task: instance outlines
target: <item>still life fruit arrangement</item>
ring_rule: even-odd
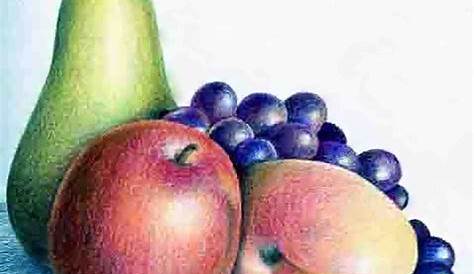
[[[399,184],[402,174],[400,163],[394,154],[382,149],[373,149],[358,154],[349,145],[345,134],[338,126],[327,121],[328,111],[324,100],[313,92],[298,92],[283,101],[269,93],[253,93],[239,101],[234,90],[224,82],[210,82],[197,89],[188,106],[176,107],[166,80],[153,7],[149,0],[63,0],[60,10],[53,61],[47,81],[18,148],[9,177],[7,195],[9,218],[18,238],[29,255],[48,265],[58,274],[234,273],[239,274],[295,273],[330,274],[449,274],[456,258],[450,243],[432,235],[421,220],[408,221],[402,211],[410,201],[407,190]]]

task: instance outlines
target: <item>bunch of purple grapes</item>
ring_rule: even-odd
[[[401,169],[398,159],[390,152],[378,149],[366,151],[358,155],[347,143],[347,139],[344,133],[337,125],[327,122],[327,109],[326,104],[322,98],[315,94],[306,92],[297,93],[282,101],[275,96],[267,93],[255,93],[245,97],[238,105],[236,95],[233,89],[225,83],[219,82],[211,82],[201,87],[193,96],[190,107],[181,107],[165,115],[163,119],[181,123],[207,133],[227,152],[237,169],[242,171],[256,163],[279,159],[302,159],[320,161],[336,165],[361,175],[383,191],[403,210],[407,205],[409,196],[404,187],[398,184],[401,177]]]
[[[327,106],[323,99],[316,94],[307,92],[296,93],[284,101],[268,93],[254,93],[247,96],[238,104],[236,93],[228,84],[221,82],[210,82],[199,88],[192,98],[190,107],[181,107],[165,115],[163,119],[181,123],[206,133],[227,152],[239,172],[243,172],[249,167],[257,163],[281,159],[300,159],[320,161],[335,165],[357,173],[369,181],[382,191],[402,210],[408,205],[409,195],[406,189],[398,184],[402,175],[400,164],[395,155],[383,149],[373,149],[357,154],[347,143],[346,135],[338,126],[327,121]],[[426,226],[420,220],[412,220],[411,223],[418,237],[419,249],[419,264],[416,274],[434,273],[439,274],[452,273],[450,269],[454,263],[454,252],[450,244],[439,238],[431,236]]]

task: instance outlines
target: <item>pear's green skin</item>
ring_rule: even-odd
[[[150,118],[158,112],[175,107],[165,75],[154,10],[150,0],[63,0],[59,13],[53,60],[47,80],[17,150],[8,179],[7,200],[10,220],[18,238],[28,253],[42,262],[47,263],[47,225],[56,191],[72,158],[80,152],[87,142],[115,126],[132,121]]]

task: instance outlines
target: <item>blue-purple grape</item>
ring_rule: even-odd
[[[251,126],[256,136],[258,136],[275,125],[287,122],[287,111],[284,103],[276,97],[270,94],[264,93],[254,93],[244,98],[237,108],[237,116]]]
[[[436,237],[429,237],[422,242],[420,246],[419,253],[419,258],[418,260],[419,264],[427,264],[429,263],[442,265],[451,268],[455,261],[455,254],[453,249],[451,245],[447,242],[440,238]]]
[[[316,136],[309,126],[298,123],[288,123],[275,126],[265,134],[264,138],[266,138],[272,142],[280,158],[285,159],[311,159],[316,155],[318,148],[318,141]]]
[[[318,132],[317,135],[320,142],[324,142],[329,141],[345,144],[347,143],[347,139],[343,131],[336,125],[332,123],[326,122],[321,126],[321,127]]]
[[[418,265],[416,271],[415,270],[414,274],[454,274],[451,270],[451,269],[445,266],[437,264],[421,264],[423,265]]]
[[[314,159],[320,161],[336,165],[357,173],[360,167],[358,156],[354,150],[348,146],[344,144],[335,142],[327,141],[329,142],[321,142],[319,145],[318,151]]]
[[[361,165],[360,172],[361,176],[362,176],[371,182],[380,189],[385,192],[394,187],[399,181],[402,175],[400,164],[397,158],[391,153],[387,151],[379,149],[374,149],[363,152],[359,156],[359,161]]]
[[[239,144],[236,148],[232,156],[235,165],[241,170],[249,167],[257,163],[259,163],[278,159],[278,155],[273,145],[267,140],[256,138],[258,139],[249,139]]]
[[[254,133],[250,126],[243,121],[235,117],[231,117],[218,122],[212,126],[209,132],[210,137],[222,147],[228,154],[232,154],[232,153],[239,144],[246,140],[254,137]]]
[[[170,112],[163,117],[164,120],[180,123],[185,125],[196,129],[202,132],[206,132],[210,125],[210,123],[207,117],[203,112],[196,108],[190,107],[182,107]]]
[[[414,219],[409,221],[417,237],[418,246],[419,245],[425,240],[428,239],[431,235],[429,230],[427,226],[421,221],[417,219]]]
[[[212,82],[206,84],[197,90],[193,97],[191,101],[191,106],[199,109],[205,113],[209,119],[212,124],[218,122],[218,121],[232,116],[235,114],[237,106],[237,97],[234,91],[228,84],[221,82]]]
[[[400,185],[396,185],[396,186],[389,190],[385,193],[397,206],[401,210],[405,209],[408,204],[409,198],[409,194],[407,190],[402,186]]]
[[[316,133],[322,125],[326,120],[327,116],[327,110],[326,105],[323,99],[317,95],[313,93],[305,92],[301,92],[295,94],[291,96],[285,101],[285,105],[287,109],[288,113],[288,122],[292,122],[299,123],[307,125]]]

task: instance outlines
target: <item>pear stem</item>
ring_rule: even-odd
[[[187,165],[188,164],[187,161],[190,155],[194,152],[198,150],[198,146],[195,144],[190,144],[188,145],[178,153],[175,155],[174,160],[178,165],[183,166]]]

